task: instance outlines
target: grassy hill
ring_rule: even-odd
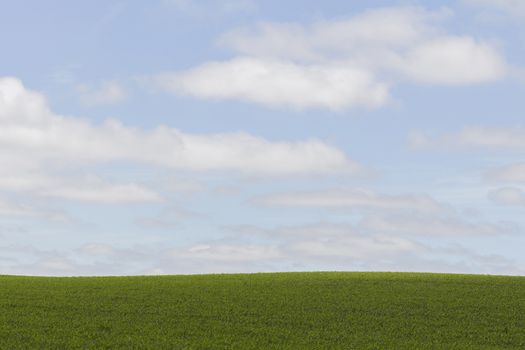
[[[284,349],[525,349],[525,277],[513,277],[402,273],[279,273],[220,275],[130,277],[62,278],[0,276],[0,349]]]

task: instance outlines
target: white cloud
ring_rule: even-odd
[[[197,97],[217,99],[239,99],[276,107],[288,107],[299,109],[318,107],[339,110],[353,106],[374,107],[382,105],[388,100],[387,84],[376,82],[370,73],[362,69],[348,67],[305,65],[299,65],[295,63],[244,57],[222,62],[207,63],[203,65],[181,73],[165,73],[156,77],[156,84],[162,88],[174,93],[184,94]]]
[[[512,206],[525,206],[525,192],[519,188],[513,187],[506,187],[493,190],[488,193],[488,198],[496,203],[501,205]]]
[[[440,23],[451,14],[446,10],[432,12],[416,7],[394,7],[370,10],[344,20],[326,20],[307,25],[295,23],[261,23],[253,28],[245,28],[232,31],[220,38],[219,43],[236,51],[238,56],[232,59],[220,62],[209,62],[185,71],[160,74],[153,80],[159,87],[173,93],[212,99],[237,99],[274,107],[291,107],[299,109],[319,107],[336,110],[358,107],[380,107],[389,100],[389,87],[397,82],[410,81],[415,83],[445,85],[462,85],[489,82],[503,78],[508,72],[507,64],[497,48],[489,42],[466,35],[448,34]]]
[[[161,166],[176,169],[199,171],[220,170],[264,175],[325,173],[338,172],[354,172],[360,170],[360,166],[348,159],[342,151],[318,140],[311,140],[296,142],[274,142],[242,132],[217,134],[190,134],[165,126],[160,126],[151,130],[128,127],[115,120],[108,120],[98,125],[83,119],[57,115],[50,111],[43,96],[38,93],[27,90],[16,78],[1,78],[0,83],[0,143],[2,147],[0,154],[0,163],[4,169],[12,169],[15,164],[24,169],[41,169],[55,163],[82,164],[112,162],[131,162]]]
[[[114,81],[106,81],[101,83],[99,87],[95,88],[85,85],[81,85],[77,86],[77,89],[80,94],[80,100],[83,104],[92,106],[99,105],[104,105],[115,104],[124,101],[126,98],[126,93],[122,86],[118,82]]]
[[[326,191],[286,193],[271,195],[254,199],[256,203],[272,206],[306,207],[327,208],[342,208],[368,210],[378,210],[419,212],[430,213],[435,213],[446,212],[450,210],[447,206],[438,202],[429,196],[425,195],[392,195],[380,194],[365,190],[360,189],[352,190],[345,190],[335,189]]]
[[[252,176],[263,176],[343,173],[350,174],[361,171],[362,167],[348,158],[341,150],[315,139],[295,142],[274,142],[242,132],[215,134],[189,134],[163,125],[149,130],[126,126],[115,120],[109,120],[96,124],[84,119],[55,114],[49,108],[43,95],[25,88],[20,81],[14,78],[0,78],[0,190],[10,194],[43,199],[55,198],[64,200],[100,203],[142,203],[163,201],[163,196],[137,181],[128,177],[124,180],[115,179],[107,180],[97,175],[96,167],[118,167],[123,164],[153,167],[163,167],[169,170],[190,171],[231,171]],[[64,217],[58,214],[26,207],[0,203],[0,214],[12,216],[35,216],[53,219]],[[169,191],[188,187],[188,183],[170,184]]]
[[[506,68],[499,53],[494,47],[487,43],[477,41],[471,37],[443,36],[423,43],[407,52],[406,57],[400,62],[399,70],[415,81],[430,84],[457,85],[481,83],[498,80],[505,75]]]

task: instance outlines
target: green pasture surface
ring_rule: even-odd
[[[63,278],[0,276],[0,349],[525,349],[525,277],[403,273],[365,273],[321,272],[317,273],[290,273],[125,277],[83,277]]]

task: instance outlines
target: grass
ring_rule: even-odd
[[[89,277],[63,278],[0,276],[0,349],[518,349],[525,349],[525,277],[517,277],[403,273],[323,273],[292,273],[135,277]]]

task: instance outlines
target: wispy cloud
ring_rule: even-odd
[[[440,149],[444,150],[461,149],[505,150],[510,151],[520,151],[525,150],[525,128],[521,127],[508,128],[500,127],[467,127],[457,132],[451,132],[433,137],[429,136],[422,132],[414,132],[409,135],[409,145],[415,149]]]
[[[126,93],[123,87],[116,81],[103,81],[99,86],[95,87],[87,85],[78,85],[77,90],[79,93],[80,102],[84,104],[89,106],[106,105],[116,104],[121,102],[126,99]]]
[[[230,0],[220,1],[198,0],[163,0],[163,3],[167,6],[173,7],[177,10],[190,15],[200,17],[207,17],[211,15],[217,16],[218,15],[228,15],[228,14],[252,12],[257,9],[257,4],[255,0]]]
[[[525,163],[521,162],[519,163],[515,163],[492,169],[487,172],[485,176],[486,179],[493,182],[504,182],[525,183]]]
[[[360,189],[347,190],[341,189],[334,189],[332,190],[304,192],[284,193],[264,196],[254,199],[254,203],[270,206],[299,207],[326,208],[341,208],[362,210],[389,211],[402,211],[432,213],[446,212],[450,210],[447,206],[438,202],[427,195],[392,195],[376,193],[368,190]]]
[[[463,0],[463,3],[489,11],[493,11],[495,10],[507,16],[512,17],[525,18],[525,3],[520,0]]]
[[[488,194],[488,198],[498,204],[508,206],[525,206],[525,191],[519,188],[515,187],[505,187],[494,190],[491,190]]]

